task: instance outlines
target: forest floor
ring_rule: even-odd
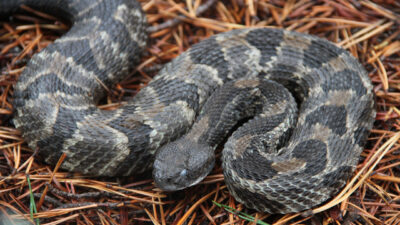
[[[244,27],[276,27],[315,35],[333,42],[347,50],[360,61],[367,70],[373,84],[376,97],[377,113],[376,120],[354,175],[341,192],[324,204],[312,210],[310,215],[298,213],[283,215],[272,215],[247,209],[230,195],[225,184],[219,159],[211,174],[198,185],[179,192],[167,193],[156,188],[149,174],[126,178],[96,178],[66,172],[59,169],[63,157],[56,166],[45,165],[41,156],[27,146],[12,122],[13,104],[13,87],[26,63],[33,54],[44,48],[68,30],[69,26],[53,16],[25,7],[13,15],[11,20],[0,22],[0,217],[3,221],[12,220],[18,224],[160,224],[400,224],[400,140],[400,2],[393,0],[317,0],[288,0],[226,0],[222,1],[204,0],[140,0],[148,19],[150,41],[141,63],[131,76],[109,90],[108,95],[99,107],[108,110],[116,109],[121,102],[134,95],[156,75],[159,69],[194,44],[214,34]]]

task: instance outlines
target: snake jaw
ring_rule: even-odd
[[[157,186],[166,191],[177,191],[197,184],[207,176],[214,166],[215,158],[212,147],[194,142],[185,138],[181,138],[162,147],[157,151],[153,171],[153,177]]]

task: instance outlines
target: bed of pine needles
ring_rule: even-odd
[[[400,80],[400,2],[395,0],[298,0],[226,0],[222,1],[208,0],[140,0],[148,18],[150,42],[141,63],[128,79],[109,89],[108,96],[98,107],[112,111],[147,84],[162,66],[196,43],[214,34],[234,29],[255,26],[279,27],[315,35],[327,39],[348,50],[365,66],[374,85],[378,113],[366,147],[360,158],[355,175],[339,193],[323,205],[303,214],[271,215],[247,209],[231,197],[225,185],[219,160],[211,174],[200,184],[186,190],[173,193],[164,193],[155,187],[150,175],[122,178],[95,178],[66,172],[59,169],[63,156],[55,167],[46,165],[36,151],[29,149],[12,123],[13,100],[13,87],[26,63],[33,54],[44,48],[68,30],[69,25],[50,15],[25,7],[8,19],[0,23],[0,223],[15,224],[205,224],[400,224]]]

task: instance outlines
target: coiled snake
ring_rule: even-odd
[[[67,33],[32,58],[19,78],[14,94],[15,124],[31,148],[37,148],[47,163],[55,164],[62,153],[68,155],[61,167],[67,170],[100,176],[128,175],[145,171],[152,167],[155,158],[153,174],[157,185],[167,190],[177,190],[197,183],[210,171],[214,163],[214,149],[235,129],[226,143],[223,152],[223,163],[225,180],[233,196],[247,206],[257,210],[273,213],[298,212],[320,204],[338,191],[353,172],[364,143],[374,120],[375,113],[371,83],[364,69],[349,53],[322,39],[309,35],[277,29],[259,28],[235,30],[213,36],[197,44],[166,65],[153,80],[125,105],[116,110],[106,111],[97,108],[96,104],[105,94],[103,85],[110,86],[120,81],[133,69],[146,45],[145,17],[138,2],[131,0],[2,0],[0,4],[0,16],[8,15],[24,4],[62,17],[74,23]],[[244,123],[237,130],[238,120]]]

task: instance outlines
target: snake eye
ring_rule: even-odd
[[[187,169],[183,169],[180,173],[180,175],[181,177],[186,176],[187,172]]]

